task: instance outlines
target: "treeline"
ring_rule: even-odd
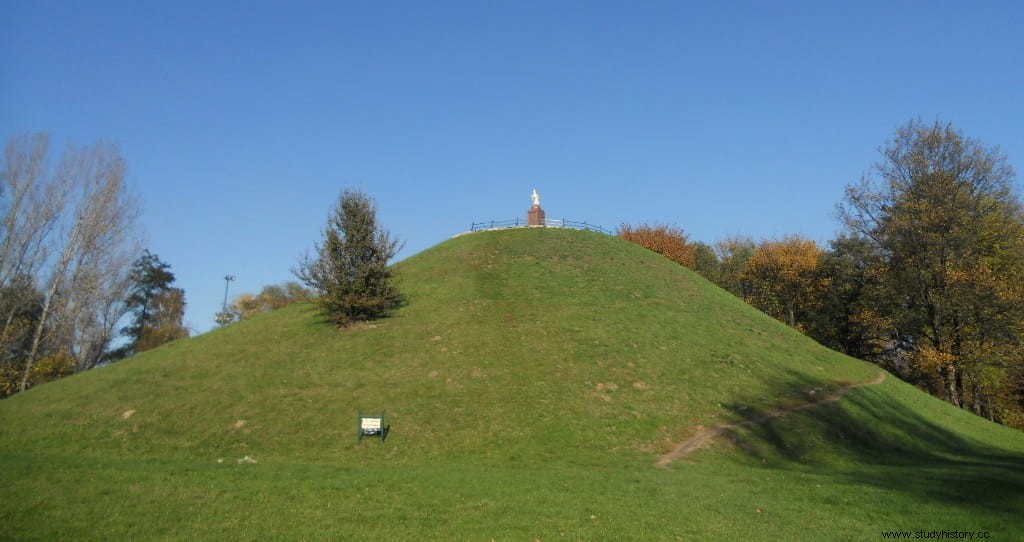
[[[185,305],[184,292],[171,286],[175,279],[168,266],[147,251],[140,254],[137,227],[139,208],[126,183],[127,164],[116,145],[102,141],[85,147],[68,146],[55,158],[46,134],[28,134],[12,138],[6,146],[0,170],[0,398],[58,378],[116,360],[188,333],[181,325]],[[119,329],[127,318],[130,324]]]
[[[282,308],[291,304],[312,301],[314,293],[297,282],[289,281],[284,283],[264,286],[258,294],[242,293],[235,297],[227,309],[227,319],[225,323],[235,322],[249,319],[258,315]]]
[[[880,150],[882,157],[859,182],[849,185],[836,211],[844,232],[825,247],[796,235],[758,242],[738,236],[709,244],[689,242],[682,230],[662,225],[622,226],[618,235],[669,256],[774,317],[831,348],[880,365],[901,378],[953,404],[1003,424],[1024,429],[1024,207],[1014,189],[1015,173],[1002,153],[965,136],[948,124],[910,121]]]
[[[0,166],[0,400],[33,386],[119,360],[190,334],[183,324],[186,303],[184,290],[174,287],[175,277],[169,265],[140,245],[138,230],[139,207],[126,182],[127,163],[116,144],[101,141],[85,147],[68,146],[55,156],[47,134],[24,134],[8,141]],[[305,285],[293,282],[265,286],[258,294],[241,294],[223,314],[222,325],[246,319],[293,303],[315,301],[330,321],[340,326],[385,316],[402,302],[387,265],[400,244],[376,223],[376,206],[370,197],[358,191],[345,191],[329,217],[316,257],[306,255],[294,271]]]

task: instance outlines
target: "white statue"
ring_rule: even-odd
[[[536,190],[537,189],[534,189],[531,196],[532,200],[533,206],[539,206],[540,204],[540,198]]]

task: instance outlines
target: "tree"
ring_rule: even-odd
[[[790,326],[804,331],[814,312],[820,296],[830,283],[820,272],[820,262],[823,252],[814,241],[791,235],[779,241],[763,241],[750,257],[742,275],[743,279],[750,287],[748,302]]]
[[[330,215],[320,243],[316,247],[317,257],[306,255],[293,272],[303,283],[318,293],[317,303],[328,320],[340,326],[382,317],[401,304],[402,298],[394,284],[392,271],[387,264],[399,250],[399,242],[377,224],[376,216],[377,208],[372,199],[361,191],[344,190]]]
[[[143,327],[134,348],[136,353],[152,349],[171,341],[189,337],[189,331],[182,325],[185,309],[185,294],[182,288],[168,288],[153,297],[151,301],[150,312],[150,322]]]
[[[38,316],[32,324],[30,345],[24,359],[18,390],[23,391],[34,378],[36,362],[58,356],[75,360],[75,369],[89,368],[100,359],[109,344],[123,307],[122,301],[130,255],[135,249],[133,230],[138,211],[125,181],[126,163],[116,145],[101,142],[82,148],[70,146],[62,153],[55,167],[50,168],[48,136],[37,134],[13,138],[8,144],[0,173],[3,220],[0,232],[0,287],[9,287],[17,276],[29,276],[41,297]],[[23,299],[11,305],[18,306],[27,300]]]
[[[618,227],[617,236],[628,241],[632,242],[656,252],[685,267],[693,269],[695,265],[693,248],[688,244],[688,237],[680,228],[661,224],[650,225],[644,224],[634,226],[623,224]]]
[[[809,335],[824,345],[857,358],[884,364],[886,352],[893,349],[887,333],[894,327],[888,315],[893,314],[891,298],[884,289],[881,259],[877,248],[867,239],[862,236],[843,235],[830,242],[830,249],[823,254],[821,260],[821,274],[829,279],[829,285],[822,293],[807,330]]]
[[[44,134],[27,134],[12,138],[6,145],[0,185],[0,211],[3,219],[0,225],[0,312],[0,349],[3,353],[2,363],[7,375],[15,375],[13,382],[19,382],[31,347],[33,333],[41,317],[43,298],[37,287],[37,275],[41,273],[47,257],[46,242],[48,236],[56,228],[71,188],[64,183],[49,179],[49,137]]]
[[[245,320],[263,313],[269,312],[288,305],[308,301],[312,296],[312,292],[298,283],[291,281],[283,284],[264,286],[258,295],[244,293],[237,296],[229,307],[229,312],[233,320]]]
[[[694,270],[705,278],[714,283],[718,284],[720,280],[720,264],[717,254],[712,246],[702,242],[691,243],[694,260]]]
[[[732,236],[715,242],[715,250],[718,254],[719,268],[716,284],[744,300],[749,299],[753,292],[749,283],[745,278],[745,274],[748,262],[758,247],[750,237],[738,236]]]
[[[122,329],[122,334],[128,337],[129,341],[117,354],[121,358],[153,348],[171,340],[188,336],[188,331],[182,324],[185,305],[184,290],[172,287],[175,277],[168,264],[147,249],[133,264],[130,274],[131,287],[126,300],[127,309],[132,316],[132,322]]]
[[[1005,156],[995,148],[989,148],[940,122],[928,125],[916,120],[898,129],[893,139],[881,149],[882,160],[857,184],[847,187],[845,198],[838,208],[840,218],[852,235],[864,237],[879,252],[878,274],[891,303],[888,316],[892,321],[890,367],[954,404],[993,418],[1005,418],[1009,403],[997,401],[1002,387],[1024,360],[1024,213],[1012,186],[1015,175]]]
[[[21,275],[14,280],[12,284],[0,287],[0,312],[3,316],[2,327],[0,327],[0,398],[5,397],[17,391],[27,358],[31,349],[32,333],[41,315],[42,295],[33,286],[31,277]]]

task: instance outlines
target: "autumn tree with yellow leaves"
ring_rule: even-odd
[[[621,224],[617,231],[618,237],[637,244],[658,253],[683,266],[691,269],[695,268],[694,251],[688,241],[688,237],[680,228],[663,224],[641,224],[634,226],[627,224]]]
[[[819,299],[831,280],[821,274],[820,260],[824,252],[814,241],[792,235],[779,240],[767,240],[762,242],[747,261],[742,277],[749,286],[750,293],[746,300],[763,311],[792,327],[803,330],[817,307]]]
[[[882,159],[857,183],[848,187],[837,212],[846,230],[825,249],[797,235],[758,243],[739,235],[710,244],[690,243],[680,229],[663,226],[621,226],[618,235],[675,260],[776,318],[832,348],[878,364],[910,382],[958,406],[1007,425],[1024,428],[1024,207],[1014,190],[1015,174],[1004,154],[962,134],[947,123],[926,124],[916,119],[899,128],[893,138],[880,149]]]
[[[229,307],[229,314],[234,321],[244,320],[296,303],[311,301],[314,293],[293,280],[285,283],[264,286],[259,294],[244,293],[237,296]]]
[[[1013,187],[1015,175],[1004,154],[965,136],[948,124],[912,121],[898,130],[893,138],[881,151],[883,159],[857,184],[848,187],[838,213],[850,235],[865,239],[880,255],[875,268],[888,301],[887,314],[892,323],[885,362],[890,369],[952,403],[986,417],[1021,426],[1024,386],[1020,379],[1024,364],[1024,211]]]

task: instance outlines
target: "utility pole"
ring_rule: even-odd
[[[222,304],[222,311],[216,314],[216,322],[220,325],[226,325],[231,323],[232,317],[228,312],[226,307],[229,286],[230,282],[236,280],[236,276],[229,274],[224,277],[225,281],[225,287],[224,298]]]

